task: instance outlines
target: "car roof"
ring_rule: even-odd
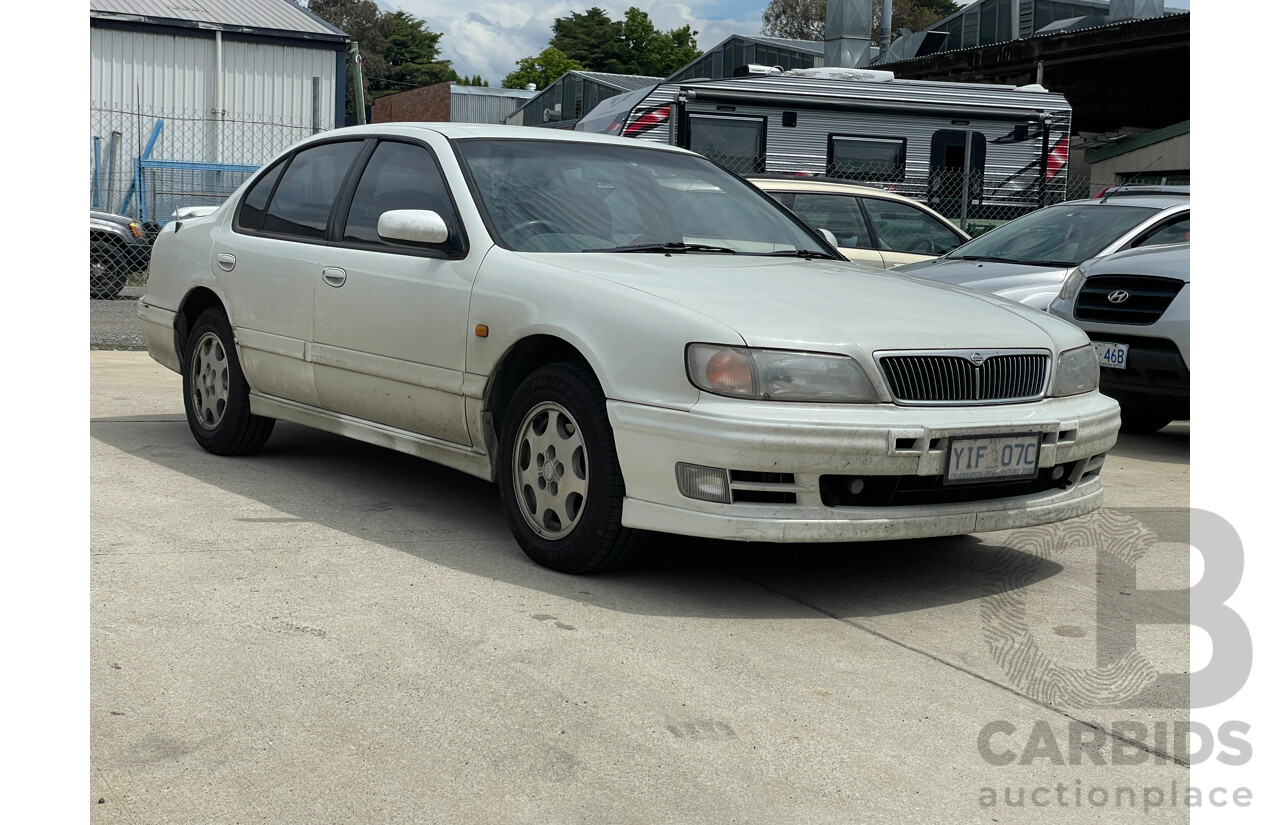
[[[386,122],[340,128],[317,134],[314,139],[324,139],[349,135],[392,135],[404,137],[420,137],[425,132],[433,132],[451,140],[479,138],[509,139],[623,145],[689,154],[687,150],[667,145],[615,136],[581,132],[571,130],[496,124],[452,123],[444,122]]]
[[[1069,206],[1091,205],[1100,207],[1111,206],[1144,206],[1161,209],[1178,206],[1189,206],[1190,199],[1189,195],[1169,194],[1130,194],[1122,197],[1096,198],[1073,200],[1051,205],[1049,208]]]
[[[900,196],[880,186],[869,183],[819,176],[797,176],[781,174],[749,174],[744,177],[761,188],[770,190],[785,189],[819,191],[844,191],[860,194],[882,195],[896,197]]]

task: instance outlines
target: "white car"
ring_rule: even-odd
[[[800,177],[788,175],[750,175],[747,179],[793,211],[810,226],[831,232],[843,256],[854,262],[883,269],[931,260],[967,242],[971,238],[940,214],[922,204],[882,188],[825,177]]]
[[[298,422],[417,455],[497,483],[514,538],[531,558],[557,570],[588,573],[620,561],[643,531],[773,542],[851,541],[965,534],[1052,522],[1085,514],[1102,504],[1100,469],[1120,426],[1116,402],[1097,393],[1098,361],[1086,335],[1071,324],[999,298],[862,268],[842,260],[820,235],[754,188],[692,152],[619,138],[505,126],[418,123],[359,126],[316,135],[267,165],[212,214],[169,223],[157,238],[140,318],[152,357],[181,374],[189,427],[203,449],[225,456],[261,449],[276,419]]]
[[[1100,390],[1120,402],[1123,432],[1154,433],[1176,420],[1190,418],[1190,243],[1141,247],[1084,263],[1069,275],[1049,312],[1076,324],[1090,336],[1099,355],[1101,368]]]

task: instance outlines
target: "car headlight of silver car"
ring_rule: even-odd
[[[1051,395],[1059,397],[1080,394],[1094,390],[1098,387],[1100,370],[1098,358],[1093,346],[1088,345],[1064,351],[1058,355],[1057,366]]]
[[[1073,304],[1084,282],[1084,274],[1080,268],[1076,267],[1069,272],[1058,295],[1059,299]]]
[[[738,347],[696,343],[686,347],[686,365],[689,379],[698,388],[717,395],[760,400],[818,402],[879,402],[879,394],[859,363],[849,356],[832,354]]]

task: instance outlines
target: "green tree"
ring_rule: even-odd
[[[631,6],[626,12],[622,25],[625,73],[666,77],[694,60],[701,55],[694,38],[696,34],[688,25],[665,32],[658,31],[646,12]]]
[[[386,77],[387,65],[384,56],[388,37],[392,32],[391,16],[382,12],[372,0],[309,0],[308,7],[310,11],[349,35],[359,44],[362,61],[362,69],[365,76],[364,90],[366,102],[371,99],[370,77]],[[346,114],[350,117],[355,115],[354,71],[347,72]]]
[[[823,40],[825,34],[826,0],[770,0],[762,15],[762,33],[771,36],[810,40]],[[907,28],[913,31],[923,31],[940,20],[960,10],[961,6],[952,0],[894,0],[892,30]],[[873,39],[878,38],[881,18],[881,4],[877,2],[873,5],[871,26]]]
[[[518,63],[517,69],[505,77],[502,83],[503,88],[522,88],[529,83],[533,83],[539,89],[544,89],[566,72],[573,70],[580,70],[584,67],[577,61],[570,58],[554,46],[550,46],[537,56],[522,58]]]
[[[627,73],[627,63],[625,59],[624,26],[622,22],[612,20],[604,10],[598,7],[592,7],[584,13],[572,12],[566,17],[556,18],[552,25],[553,36],[549,44],[572,60],[593,71],[613,73]]]
[[[768,36],[806,40],[823,40],[825,29],[826,0],[770,0],[762,14],[762,33]]]
[[[426,21],[400,10],[388,15],[391,31],[387,38],[383,56],[387,66],[385,75],[371,79],[371,87],[385,94],[457,79],[457,74],[452,69],[449,61],[439,59],[439,43],[442,33],[429,31]]]

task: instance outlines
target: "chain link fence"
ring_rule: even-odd
[[[805,171],[782,172],[799,177],[868,186],[902,195],[930,207],[970,234],[975,235],[1044,206],[1068,200],[1090,198],[1121,181],[1113,177],[1100,178],[1070,177],[1061,171],[1045,182],[1039,161],[1011,171],[971,170],[967,175],[963,169],[933,169],[924,174],[912,174],[899,167],[876,165],[832,164],[821,174]],[[758,157],[727,153],[707,153],[707,157],[725,168],[742,175],[765,174],[765,163]],[[796,166],[812,169],[812,160],[806,159]]]
[[[190,112],[165,112],[147,109],[130,111],[91,105],[90,132],[90,208],[130,217],[156,227],[168,221],[177,206],[217,205],[234,191],[253,171],[289,146],[317,131],[311,124],[260,119],[243,119]]]

